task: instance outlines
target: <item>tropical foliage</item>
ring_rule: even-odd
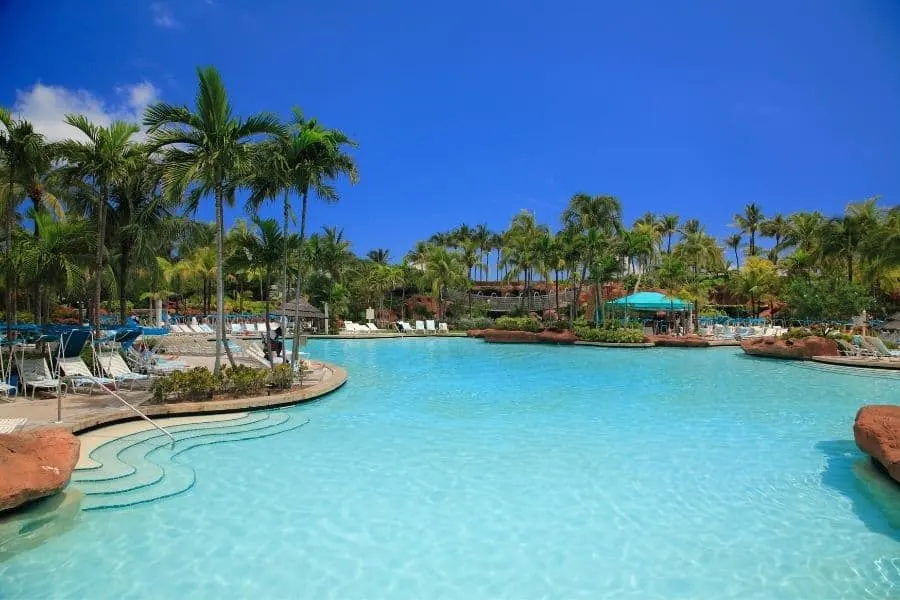
[[[300,296],[321,307],[327,304],[334,326],[344,319],[361,319],[366,308],[375,308],[378,321],[436,317],[463,325],[485,325],[501,314],[527,321],[499,321],[498,326],[529,327],[538,319],[600,325],[611,322],[604,307],[611,298],[641,289],[658,289],[694,303],[696,314],[726,311],[754,315],[769,311],[788,318],[844,320],[864,309],[879,315],[895,310],[900,293],[900,209],[883,205],[875,198],[849,204],[842,214],[826,215],[819,212],[767,213],[762,203],[751,202],[733,216],[730,234],[717,240],[697,218],[647,213],[627,225],[622,204],[615,196],[577,193],[562,202],[559,217],[542,223],[529,210],[513,215],[504,231],[493,231],[485,224],[464,224],[416,243],[404,257],[386,248],[365,249],[358,254],[339,226],[308,232],[310,199],[337,203],[340,180],[355,183],[360,176],[352,152],[357,145],[348,135],[294,109],[286,121],[271,113],[238,115],[216,69],[199,68],[196,98],[191,107],[158,102],[147,109],[141,123],[94,124],[81,115],[68,115],[72,139],[50,143],[28,122],[0,107],[0,272],[4,317],[10,329],[25,316],[41,323],[61,314],[80,313],[98,327],[105,311],[121,321],[137,307],[216,315],[220,324],[226,312],[273,312],[282,301]],[[245,216],[227,227],[224,208],[245,200]],[[215,375],[220,375],[226,331],[219,329]],[[591,336],[637,338],[640,332],[614,333],[611,326]],[[258,213],[274,202],[277,218],[264,218]],[[202,206],[214,219],[208,224],[194,218]],[[502,306],[491,303],[491,297],[514,296]]]

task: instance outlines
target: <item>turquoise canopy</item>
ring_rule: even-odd
[[[655,311],[687,311],[691,309],[691,304],[677,298],[670,297],[658,292],[639,292],[634,294],[609,302],[610,305],[625,307],[636,310]]]

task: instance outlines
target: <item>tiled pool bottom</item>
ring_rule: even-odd
[[[0,598],[458,598],[462,599],[613,598],[761,598],[890,598],[900,596],[900,536],[882,509],[897,505],[896,490],[874,476],[850,440],[853,415],[860,404],[895,401],[899,380],[820,371],[792,363],[750,359],[729,349],[691,351],[495,346],[469,340],[311,341],[313,356],[348,367],[350,379],[345,388],[314,404],[289,409],[311,420],[304,428],[265,439],[195,448],[180,457],[197,471],[197,484],[184,495],[148,505],[83,514],[79,526],[40,547],[0,563]]]

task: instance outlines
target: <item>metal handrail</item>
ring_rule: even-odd
[[[116,393],[108,388],[101,380],[94,376],[85,376],[79,375],[78,378],[89,380],[111,395],[116,398],[141,417],[167,436],[174,444],[176,440],[173,435],[132,404]],[[61,394],[58,403],[58,417],[61,422]]]

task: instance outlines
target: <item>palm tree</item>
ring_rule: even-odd
[[[91,237],[91,228],[89,223],[83,219],[73,218],[66,220],[57,220],[52,214],[31,212],[39,235],[33,237],[22,235],[19,246],[22,256],[21,262],[26,281],[38,282],[48,290],[60,293],[71,292],[76,296],[80,296],[85,282],[84,271],[90,264],[94,241]]]
[[[444,247],[434,245],[429,247],[424,256],[424,269],[422,273],[423,284],[430,289],[436,303],[439,320],[444,315],[442,293],[444,289],[465,289],[469,282],[466,272],[466,268],[459,254]]]
[[[4,257],[6,288],[7,336],[11,338],[11,332],[17,321],[17,263],[20,258],[14,248],[15,240],[14,231],[17,207],[26,194],[31,197],[37,208],[44,195],[41,186],[41,178],[50,169],[51,152],[42,135],[34,131],[32,124],[25,120],[13,119],[9,111],[0,106],[0,164],[3,168],[4,181],[0,182],[4,192],[5,200],[0,206],[5,206],[4,215],[5,253]]]
[[[743,268],[730,281],[735,292],[749,299],[754,315],[758,317],[760,310],[760,302],[763,297],[772,293],[777,283],[777,272],[774,265],[766,259],[751,255],[747,260]]]
[[[824,258],[832,258],[845,261],[847,272],[847,281],[852,282],[854,278],[854,264],[858,249],[867,231],[875,228],[879,220],[879,210],[876,203],[877,199],[871,198],[865,201],[848,205],[843,217],[830,219],[823,227],[821,232],[822,240],[821,253]]]
[[[480,259],[478,261],[481,265],[483,279],[487,279],[489,270],[488,259],[488,255],[491,249],[493,234],[488,228],[486,224],[479,224],[474,229],[472,235],[473,239],[477,242],[480,251],[484,257],[484,260]]]
[[[100,330],[100,308],[104,267],[106,232],[106,213],[115,186],[122,183],[141,155],[141,150],[132,142],[132,138],[139,130],[138,125],[116,120],[107,127],[96,125],[81,115],[66,115],[66,123],[77,129],[88,140],[82,141],[70,139],[59,143],[56,148],[58,155],[66,162],[61,169],[64,179],[85,181],[96,189],[96,196],[94,200],[93,213],[97,228],[96,237],[96,251],[92,315],[94,327],[98,334]]]
[[[212,67],[198,68],[199,88],[194,109],[158,102],[146,109],[144,120],[150,134],[148,153],[162,152],[163,181],[166,193],[172,198],[179,198],[187,194],[191,208],[196,208],[202,198],[210,193],[214,196],[216,229],[216,279],[217,307],[215,374],[220,372],[223,346],[233,364],[225,339],[224,228],[224,202],[233,202],[234,191],[247,177],[252,166],[250,143],[257,136],[277,136],[286,134],[284,128],[273,114],[261,114],[242,119],[235,116],[220,74]]]
[[[539,225],[536,221],[533,213],[523,209],[513,217],[510,226],[505,235],[505,246],[503,252],[503,262],[511,268],[510,275],[522,273],[524,281],[524,289],[523,300],[527,297],[530,307],[531,303],[530,291],[535,269],[539,262],[539,239],[549,231],[546,225]]]
[[[300,231],[298,244],[301,249],[300,257],[302,261],[305,245],[309,195],[312,192],[325,202],[336,202],[340,198],[330,183],[342,176],[347,176],[352,185],[358,181],[358,171],[354,159],[345,152],[345,147],[356,147],[356,143],[340,130],[326,128],[314,119],[307,120],[299,109],[295,108],[288,152],[282,155],[285,171],[289,173],[290,189],[298,194],[301,199]],[[299,356],[300,328],[295,326],[291,360],[291,364],[296,364]],[[298,265],[298,275],[295,286],[295,298],[299,299],[302,291],[304,269]]]
[[[672,236],[678,232],[679,224],[680,220],[678,215],[674,214],[667,214],[662,217],[657,224],[660,234],[665,237],[667,241],[666,254],[671,254],[672,242]]]
[[[615,197],[607,196],[592,196],[579,192],[572,197],[562,215],[563,227],[571,229],[585,238],[585,242],[581,247],[584,251],[581,261],[581,276],[577,283],[573,304],[572,315],[573,320],[577,309],[576,305],[580,297],[582,284],[591,268],[596,262],[596,255],[605,249],[610,239],[622,230],[621,219],[621,205]],[[597,303],[601,303],[601,282],[595,281],[595,292]],[[594,273],[600,273],[599,269],[594,269]]]
[[[737,268],[740,269],[739,249],[742,242],[742,236],[739,234],[733,234],[725,239],[725,243],[727,247],[731,249],[734,253]]]
[[[764,222],[765,218],[759,205],[755,203],[746,204],[743,214],[736,214],[734,217],[734,225],[743,233],[749,235],[748,256],[754,256],[757,254],[756,241],[756,233],[760,230],[760,225]]]
[[[251,269],[258,270],[261,274],[261,285],[266,327],[267,341],[271,339],[270,320],[268,316],[270,312],[270,292],[272,285],[272,277],[275,267],[280,262],[285,246],[290,247],[291,241],[285,242],[284,236],[275,219],[261,219],[255,216],[251,221],[255,227],[241,232],[236,243],[236,251],[232,258],[236,266]],[[275,369],[270,352],[270,343],[265,343],[266,357]]]
[[[385,265],[389,264],[389,257],[390,253],[388,249],[382,248],[377,248],[368,252],[367,255],[368,258],[375,263]]]
[[[762,235],[774,239],[774,245],[770,252],[769,258],[773,263],[777,263],[779,253],[783,248],[784,241],[788,238],[790,231],[790,226],[788,220],[781,214],[779,213],[774,216],[765,220],[761,223],[759,228]]]
[[[130,278],[129,274],[136,264],[155,266],[160,246],[183,235],[192,228],[192,222],[174,215],[178,201],[160,193],[160,183],[161,171],[158,165],[152,162],[145,153],[140,153],[129,167],[125,176],[115,187],[114,196],[108,221],[113,228],[118,253],[116,275],[119,291],[119,312],[120,322],[125,323]]]

